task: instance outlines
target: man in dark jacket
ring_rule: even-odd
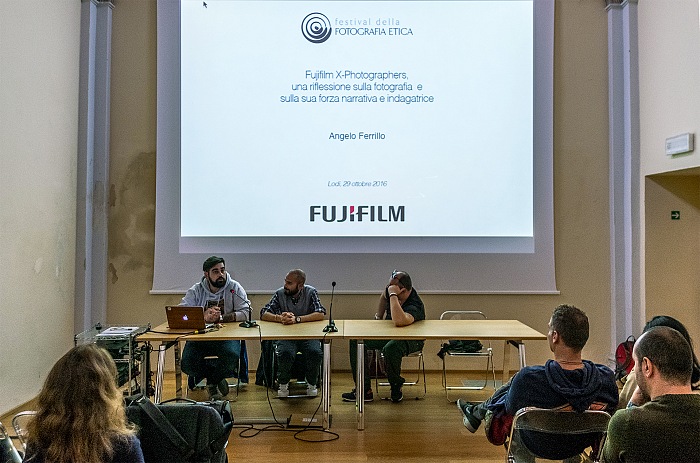
[[[603,410],[613,413],[618,403],[618,391],[612,370],[605,366],[582,359],[581,352],[589,337],[589,322],[584,312],[570,304],[556,307],[548,325],[549,329],[547,336],[550,348],[554,355],[554,360],[548,360],[544,366],[534,366],[523,368],[512,379],[485,402],[473,404],[458,399],[457,404],[463,415],[463,424],[474,433],[489,410],[496,415],[504,411],[509,415],[514,415],[519,409],[529,406],[545,408],[569,408],[580,412],[588,409]],[[522,432],[514,438],[518,456],[517,461],[534,461],[534,453],[543,458],[554,459],[566,459],[580,453],[592,443],[587,435],[562,436],[528,432]]]

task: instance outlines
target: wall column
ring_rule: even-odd
[[[81,11],[80,75],[79,82],[79,119],[77,173],[76,256],[74,332],[80,332],[97,323],[106,323],[107,277],[108,258],[107,249],[107,225],[109,173],[109,134],[112,10],[112,1],[82,0]]]
[[[606,0],[606,9],[608,16],[609,113],[610,210],[611,300],[611,353],[614,353],[616,345],[628,336],[640,330],[645,317],[642,267],[640,261],[641,250],[640,193],[639,102],[637,17],[637,0]]]

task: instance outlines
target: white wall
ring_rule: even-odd
[[[638,7],[640,96],[640,128],[641,176],[700,166],[700,147],[690,154],[673,157],[664,155],[665,138],[688,132],[695,133],[696,138],[700,136],[700,33],[698,0],[641,0]]]
[[[0,414],[34,398],[53,363],[71,347],[73,342],[73,317],[75,234],[77,125],[78,121],[78,73],[80,14],[80,0],[41,1],[1,0],[0,5],[0,244],[0,339],[2,343],[0,354]]]
[[[662,314],[674,316],[685,324],[697,347],[700,336],[700,293],[697,282],[700,278],[700,240],[697,232],[700,221],[700,150],[672,157],[665,155],[665,139],[686,132],[694,133],[697,141],[700,134],[700,31],[698,0],[642,0],[638,9],[640,96],[640,205],[642,252],[642,275],[644,283],[645,319]],[[680,211],[680,220],[671,220],[671,211]]]

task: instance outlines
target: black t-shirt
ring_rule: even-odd
[[[415,322],[416,321],[425,320],[425,313],[424,304],[413,287],[410,294],[410,295],[401,307],[407,313],[413,316]],[[391,319],[390,303],[388,294],[388,290],[385,294],[387,298],[387,304],[385,314],[385,319]]]

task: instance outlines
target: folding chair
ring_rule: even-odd
[[[558,409],[546,409],[535,407],[526,407],[521,409],[515,414],[512,424],[509,437],[506,443],[506,463],[515,463],[516,459],[513,453],[513,442],[517,432],[526,431],[544,433],[560,442],[566,436],[590,434],[591,438],[590,443],[591,451],[590,455],[583,453],[585,461],[599,462],[601,457],[603,445],[607,436],[607,429],[610,416],[607,412],[596,410],[587,410],[580,412]],[[541,455],[528,448],[531,453],[537,457],[546,459],[548,455]],[[576,449],[568,458],[578,455],[578,449]]]
[[[462,352],[454,350],[447,350],[442,357],[442,384],[445,391],[447,400],[452,402],[449,395],[449,390],[482,390],[487,387],[489,376],[489,369],[490,369],[493,381],[494,391],[497,387],[496,386],[495,368],[493,360],[493,350],[489,341],[486,346],[479,351],[475,352]],[[464,383],[456,384],[448,384],[447,373],[447,358],[456,359],[486,358],[485,375],[483,385],[471,386],[464,385]],[[486,315],[481,311],[469,310],[451,310],[441,313],[440,320],[483,320],[487,319]]]
[[[241,348],[238,365],[238,369],[234,375],[229,378],[235,378],[235,382],[229,381],[227,377],[227,381],[230,390],[235,388],[235,397],[228,397],[232,394],[230,393],[226,396],[227,400],[234,400],[238,398],[240,388],[246,385],[248,381],[248,364],[247,347],[244,339],[241,343]],[[204,357],[204,362],[214,362],[218,360],[218,356],[213,355]],[[205,389],[205,379],[203,379],[194,387],[198,390],[202,390]],[[190,397],[190,392],[189,388],[186,388],[186,397]]]
[[[26,451],[27,442],[28,438],[28,426],[29,422],[33,419],[36,414],[36,411],[23,411],[14,415],[12,421],[12,425],[19,439],[21,444],[24,451]]]
[[[415,397],[416,400],[423,398],[427,393],[426,374],[423,353],[422,349],[419,351],[413,352],[403,357],[403,359],[417,359],[417,375],[415,380],[404,382],[403,387],[407,387],[417,386],[420,388],[422,375],[422,395],[418,394]],[[375,378],[375,389],[379,398],[383,400],[386,399],[391,399],[389,397],[382,396],[380,387],[389,387],[390,383],[386,381],[380,381],[378,374]],[[380,349],[376,349],[374,357],[375,363],[375,372],[380,370],[379,362],[384,362],[384,357],[383,353]],[[404,369],[402,366],[402,372]]]
[[[22,463],[22,458],[12,442],[12,438],[10,436],[7,432],[4,426],[0,422],[0,461],[10,463]]]

